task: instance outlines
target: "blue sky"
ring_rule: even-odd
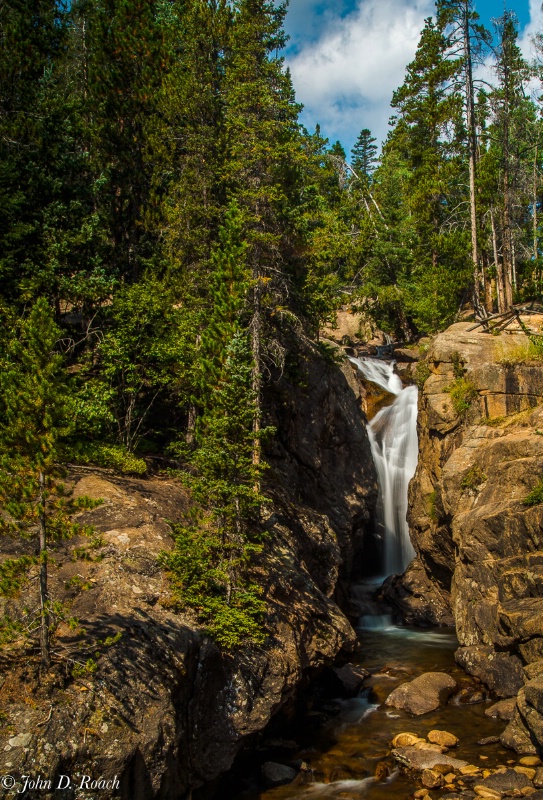
[[[285,26],[291,38],[287,50],[287,63],[290,68],[298,101],[305,105],[301,120],[311,131],[317,122],[321,124],[322,132],[332,141],[339,139],[349,153],[362,127],[369,127],[380,143],[386,136],[392,91],[403,82],[405,67],[414,56],[424,20],[434,12],[434,0],[291,0]],[[530,35],[543,28],[542,0],[508,0],[507,8],[515,11],[519,20],[521,44],[527,58],[531,55]],[[475,0],[475,5],[483,23],[491,29],[491,18],[503,13],[503,0]]]

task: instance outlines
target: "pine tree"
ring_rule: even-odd
[[[459,61],[447,57],[447,43],[443,23],[429,18],[426,22],[414,61],[408,65],[404,84],[394,93],[392,104],[400,113],[387,149],[396,148],[403,154],[403,160],[409,170],[406,203],[412,215],[412,226],[415,233],[413,274],[405,276],[405,301],[411,308],[417,325],[424,330],[435,330],[455,312],[465,286],[465,253],[462,231],[451,225],[450,218],[458,204],[459,179],[459,144],[455,134],[458,129],[459,105],[457,96],[449,92],[449,86],[459,70]]]
[[[299,198],[301,153],[297,118],[299,107],[295,102],[290,77],[277,53],[284,46],[285,36],[282,25],[286,10],[284,3],[277,6],[269,0],[235,0],[231,42],[231,49],[225,65],[225,134],[227,146],[225,173],[227,190],[237,201],[244,217],[247,246],[247,260],[252,282],[250,327],[253,364],[253,391],[255,400],[253,464],[258,467],[261,457],[260,439],[263,365],[266,354],[281,358],[280,336],[274,335],[275,324],[288,318],[286,298],[291,295],[288,311],[292,313],[293,299],[301,289],[298,273],[290,269],[294,230],[289,223],[289,211]]]
[[[48,592],[48,551],[50,543],[74,532],[67,515],[72,510],[61,485],[55,482],[59,442],[69,431],[66,387],[62,378],[61,357],[54,352],[60,332],[54,324],[47,302],[38,299],[27,319],[20,324],[19,335],[13,339],[6,353],[0,380],[2,403],[0,421],[0,500],[5,514],[0,523],[2,532],[27,537],[38,536],[37,546],[39,558],[40,640],[41,661],[44,668],[50,664],[50,600]],[[15,568],[12,561],[8,567]]]
[[[365,128],[361,130],[356,143],[352,150],[352,165],[360,179],[369,185],[377,162],[377,153],[378,149],[375,143],[376,139],[372,137],[369,129]]]
[[[437,17],[442,29],[447,31],[450,52],[455,58],[460,57],[461,73],[461,80],[455,84],[463,94],[464,102],[464,114],[468,154],[469,196],[471,239],[471,252],[473,268],[473,282],[474,286],[473,301],[475,310],[479,313],[483,313],[481,305],[481,295],[487,278],[481,269],[478,239],[478,214],[476,196],[478,147],[475,108],[474,65],[481,60],[489,45],[489,35],[485,28],[478,23],[479,17],[474,8],[473,0],[437,0]]]

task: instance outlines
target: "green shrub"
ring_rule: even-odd
[[[427,501],[428,515],[433,522],[438,522],[438,516],[436,508],[436,504],[437,494],[434,489],[427,497]]]
[[[541,480],[528,495],[524,498],[523,503],[527,506],[531,506],[538,505],[543,503],[543,480]]]
[[[465,373],[464,363],[458,351],[454,351],[451,355],[451,360],[453,367],[453,372],[455,379],[460,379],[464,377]]]
[[[431,373],[430,367],[426,361],[422,360],[417,363],[415,369],[415,383],[421,392],[423,388],[426,381],[429,377]]]
[[[466,491],[477,490],[479,486],[487,480],[487,477],[482,470],[480,466],[475,464],[468,469],[464,475],[461,482],[461,488]]]
[[[83,442],[73,446],[66,454],[67,458],[81,464],[93,464],[102,467],[109,468],[125,474],[145,475],[147,468],[145,461],[127,450],[123,445]]]
[[[455,380],[453,384],[447,387],[446,391],[450,394],[453,407],[458,416],[464,416],[471,406],[474,400],[479,395],[476,386],[468,379],[462,377]]]
[[[189,608],[193,609],[211,637],[220,645],[226,649],[234,648],[246,642],[261,643],[264,639],[262,627],[266,606],[263,600],[261,587],[238,577],[237,585],[229,590],[230,576],[233,572],[241,573],[251,554],[261,548],[257,545],[245,546],[242,559],[236,558],[234,548],[230,552],[226,551],[220,536],[215,530],[192,526],[173,525],[176,545],[174,551],[161,553],[159,563],[168,571],[172,589],[172,594],[168,605],[177,609]]]
[[[513,366],[520,363],[543,362],[543,346],[539,343],[527,339],[524,343],[513,347],[502,345],[497,354],[496,361],[507,366]]]

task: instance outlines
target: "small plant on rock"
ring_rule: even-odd
[[[446,390],[450,395],[453,407],[458,416],[464,416],[471,407],[474,401],[478,396],[478,392],[476,386],[468,379],[461,377],[455,380]]]
[[[531,506],[538,505],[543,503],[543,480],[541,480],[523,500],[523,504],[527,506]]]
[[[464,475],[461,482],[461,487],[463,491],[472,492],[477,491],[480,486],[487,480],[487,476],[484,473],[479,465],[475,464],[468,469]]]

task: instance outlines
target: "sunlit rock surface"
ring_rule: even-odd
[[[543,505],[527,506],[522,502],[543,476],[543,368],[543,363],[517,363],[525,354],[529,339],[522,333],[494,335],[468,330],[470,323],[458,323],[437,337],[427,353],[428,376],[421,394],[419,419],[420,455],[417,473],[410,487],[410,522],[412,538],[428,580],[434,585],[434,598],[441,598],[444,618],[449,609],[453,614],[460,643],[459,659],[467,669],[477,675],[502,697],[515,695],[523,681],[522,666],[543,658]],[[541,714],[524,695],[506,738],[508,744],[525,753],[543,745],[543,723],[540,732],[533,712]],[[466,400],[464,409],[459,408],[459,401]],[[458,390],[455,405],[453,387]]]

